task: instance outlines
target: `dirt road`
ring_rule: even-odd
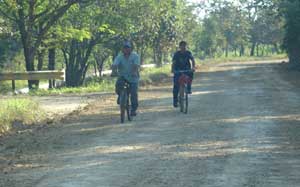
[[[197,186],[211,187],[226,186],[230,187],[253,186],[275,187],[292,186],[300,186],[300,87],[288,80],[289,73],[280,72],[280,63],[260,63],[231,63],[212,66],[207,69],[197,73],[190,105],[190,113],[186,115],[172,108],[170,84],[141,91],[140,98],[140,112],[133,122],[119,125],[118,110],[114,97],[108,97],[104,100],[96,102],[76,117],[64,121],[56,126],[45,128],[32,132],[25,132],[14,138],[8,138],[3,141],[0,150],[0,162],[3,166],[0,171],[0,186],[7,187],[107,187],[159,186],[182,187]]]

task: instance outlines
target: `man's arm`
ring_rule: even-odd
[[[190,58],[192,62],[192,70],[195,71],[196,65],[195,60],[191,52],[190,54]]]
[[[194,58],[190,59],[192,60],[192,70],[195,71],[196,67],[195,61]]]
[[[172,61],[171,72],[174,73],[175,72],[175,68],[176,58],[175,60],[176,52],[173,56]]]
[[[139,75],[140,65],[140,57],[136,54],[135,58],[132,65],[132,71],[133,75],[139,76],[137,75]]]

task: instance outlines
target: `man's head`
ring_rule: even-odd
[[[123,50],[122,50],[124,54],[125,55],[129,55],[131,53],[132,49],[132,45],[130,41],[125,41],[123,44]]]
[[[182,40],[179,44],[180,51],[184,51],[182,52],[186,51],[187,42],[183,41]]]

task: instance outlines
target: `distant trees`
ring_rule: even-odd
[[[207,10],[208,13],[201,23],[202,31],[199,35],[194,35],[194,39],[197,43],[196,48],[202,51],[202,55],[211,57],[222,56],[228,57],[229,53],[232,53],[236,56],[243,56],[247,53],[252,56],[257,55],[263,55],[268,51],[263,48],[272,48],[271,52],[277,53],[280,52],[279,47],[281,46],[282,42],[284,28],[283,27],[284,22],[282,17],[278,16],[278,8],[274,10],[268,6],[273,5],[273,3],[269,4],[264,1],[259,0],[247,1],[244,0],[236,1],[214,0],[208,5]]]

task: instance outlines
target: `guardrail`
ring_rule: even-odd
[[[46,71],[36,71],[18,72],[14,72],[0,73],[0,81],[11,80],[12,82],[12,88],[14,93],[15,91],[15,81],[18,80],[49,80],[53,83],[53,87],[55,86],[54,84],[54,80],[57,79],[61,80],[65,80],[65,71],[63,70],[60,71],[56,70],[50,70]]]

